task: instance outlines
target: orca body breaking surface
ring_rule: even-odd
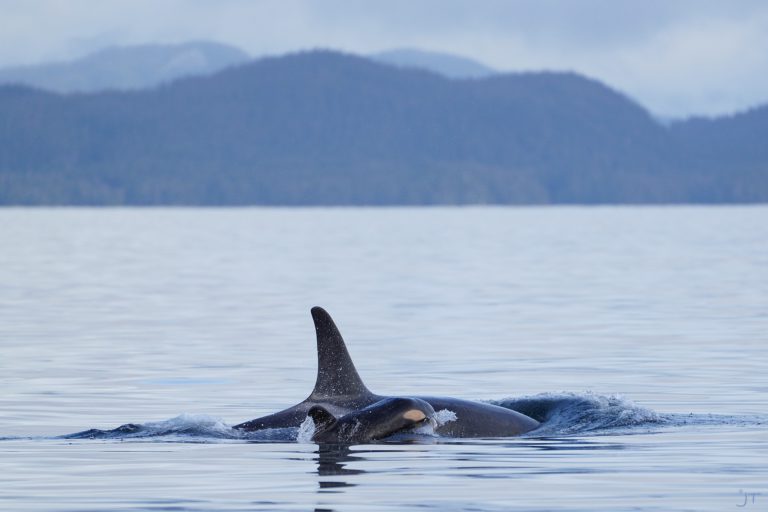
[[[341,417],[337,418],[324,408],[317,405],[310,408],[308,415],[313,421],[314,425],[313,442],[338,444],[363,443],[382,439],[397,433],[416,429],[422,426],[428,425],[433,429],[437,426],[436,413],[430,404],[420,399],[414,398],[397,397],[383,399],[359,410],[353,411]]]
[[[233,428],[249,431],[267,429],[299,427],[314,407],[313,415],[320,409],[332,415],[333,419],[341,420],[381,401],[399,398],[373,394],[363,383],[353,363],[340,333],[329,314],[323,308],[315,307],[311,310],[317,336],[318,370],[315,386],[311,394],[303,401],[284,410],[239,424]],[[539,425],[538,421],[513,410],[489,404],[453,398],[416,396],[403,398],[424,401],[435,411],[447,410],[455,413],[456,419],[437,426],[434,432],[442,436],[460,438],[479,437],[506,437],[519,435],[536,429]],[[385,410],[377,406],[370,409],[378,413],[372,417],[390,421],[391,415],[383,414]],[[323,418],[329,422],[332,418]],[[377,438],[371,435],[368,439]]]

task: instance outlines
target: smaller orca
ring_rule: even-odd
[[[337,419],[324,407],[317,405],[310,408],[307,414],[314,422],[315,430],[311,440],[319,443],[342,444],[363,443],[382,439],[397,433],[413,430],[419,427],[429,425],[434,429],[437,425],[434,408],[422,399],[403,397],[392,397],[383,399],[359,410],[353,411]]]
[[[332,417],[340,422],[339,429],[353,420],[380,419],[389,423],[396,419],[389,411],[388,407],[396,409],[404,403],[402,398],[394,398],[395,402],[386,402],[392,398],[373,393],[365,386],[353,363],[341,334],[330,316],[323,308],[314,307],[311,311],[316,330],[318,365],[315,387],[307,398],[295,405],[278,412],[239,424],[232,428],[248,431],[299,427],[313,409],[321,424]],[[454,438],[504,437],[520,435],[538,428],[538,421],[514,410],[485,403],[448,397],[419,397],[403,399],[419,401],[410,403],[420,407],[413,407],[429,417],[421,402],[431,406],[432,412],[446,410],[454,413],[455,419],[442,423],[435,428],[435,434]],[[369,425],[366,435],[373,437],[387,431],[390,427],[375,428]],[[331,421],[330,428],[332,437],[334,427]],[[372,412],[362,413],[370,406]]]

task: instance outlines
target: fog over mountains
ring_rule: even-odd
[[[184,77],[210,74],[251,60],[250,56],[238,48],[219,43],[201,41],[170,45],[151,44],[132,46],[119,46],[109,47],[75,60],[34,65],[0,68],[0,84],[25,85],[49,91],[62,93],[83,92],[97,92],[109,90],[130,90],[151,88]],[[499,73],[495,70],[469,58],[443,53],[404,48],[382,52],[367,56],[373,60],[394,66],[429,70],[451,78],[480,78]]]
[[[572,73],[515,73],[471,79],[452,79],[424,70],[387,65],[365,58],[328,51],[313,51],[251,61],[204,76],[190,77],[149,89],[63,95],[16,85],[0,86],[0,204],[257,205],[529,204],[696,203],[765,202],[768,198],[768,106],[726,118],[690,120],[661,125],[638,104],[600,82]]]
[[[0,69],[0,84],[20,84],[60,93],[81,92],[93,92],[116,89],[121,90],[150,88],[186,76],[210,74],[249,60],[248,54],[232,46],[210,42],[190,42],[176,45],[156,45],[152,44],[123,47],[110,47],[73,61]]]
[[[374,54],[369,56],[372,60],[399,67],[429,70],[450,78],[484,78],[500,72],[472,59],[444,53],[423,51],[416,49],[399,49]]]

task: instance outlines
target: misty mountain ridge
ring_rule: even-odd
[[[71,61],[46,63],[37,65],[0,68],[0,84],[21,84],[59,93],[84,92],[97,92],[107,90],[131,90],[149,88],[181,78],[214,73],[227,67],[244,63],[251,59],[247,53],[235,47],[219,43],[201,41],[178,44],[154,44],[108,47]],[[473,59],[445,53],[404,48],[381,52],[367,57],[373,60],[393,66],[428,70],[450,78],[483,78],[499,72]]]
[[[181,44],[155,44],[109,47],[72,61],[0,69],[0,83],[27,85],[49,91],[64,93],[81,92],[97,92],[107,90],[132,90],[149,88],[181,78],[189,76],[211,74],[228,67],[246,62],[251,58],[244,52],[232,46],[210,42],[189,42]]]
[[[149,44],[107,47],[71,61],[0,68],[0,85],[25,85],[53,92],[65,93],[78,92],[97,92],[113,90],[140,90],[167,84],[178,79],[213,74],[228,67],[241,65],[254,59],[245,52],[231,45],[209,41],[195,41],[178,44]],[[393,67],[428,71],[453,79],[471,79],[486,78],[499,74],[523,74],[527,71],[509,72],[499,71],[472,58],[444,52],[422,50],[415,48],[400,48],[360,56]],[[667,125],[677,122],[680,118],[655,114],[655,118],[661,123]],[[335,50],[316,50],[342,53]],[[695,114],[686,117],[699,118]]]
[[[402,48],[373,54],[368,57],[373,60],[398,67],[422,69],[435,72],[449,78],[463,79],[468,78],[485,78],[500,72],[472,59],[447,53],[426,51],[408,48]]]
[[[383,65],[364,58],[324,50],[256,60],[209,76],[185,78],[155,89],[129,93],[111,92],[67,97],[19,87],[0,87],[0,204],[104,204],[275,205],[719,203],[768,201],[768,156],[761,136],[768,128],[766,108],[721,120],[694,120],[662,126],[645,109],[613,89],[575,73],[517,73],[472,80],[450,80],[430,72]]]

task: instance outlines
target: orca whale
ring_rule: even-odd
[[[396,425],[397,412],[391,414],[385,406],[396,410],[407,402],[397,402],[398,398],[376,395],[365,386],[354,365],[342,337],[331,316],[322,307],[314,307],[311,311],[316,331],[318,363],[316,383],[310,395],[300,403],[281,411],[236,425],[232,428],[248,431],[267,429],[299,427],[309,415],[315,416],[328,436],[334,436],[334,427],[339,429],[348,422],[364,418],[385,421],[389,424]],[[434,411],[448,410],[455,414],[455,420],[438,424],[434,430],[438,435],[457,438],[498,437],[516,436],[536,429],[539,425],[538,421],[513,410],[489,404],[454,398],[413,396],[400,398],[419,401],[410,402],[411,409],[418,410],[428,418],[433,418]],[[372,422],[361,434],[363,440],[379,439],[383,432],[393,433],[414,426],[406,422],[395,430],[376,426]],[[421,402],[431,407],[431,413],[422,407]],[[367,407],[373,413],[365,413]],[[322,439],[325,434],[321,434],[317,439]],[[396,402],[385,402],[391,398]]]
[[[307,414],[313,421],[315,427],[311,440],[319,443],[342,444],[363,443],[382,439],[397,433],[404,432],[428,425],[434,429],[437,425],[436,414],[431,405],[424,401],[416,398],[397,397],[395,398],[386,398],[357,411],[353,411],[339,418],[334,417],[331,413],[321,406],[317,405],[310,408]]]

